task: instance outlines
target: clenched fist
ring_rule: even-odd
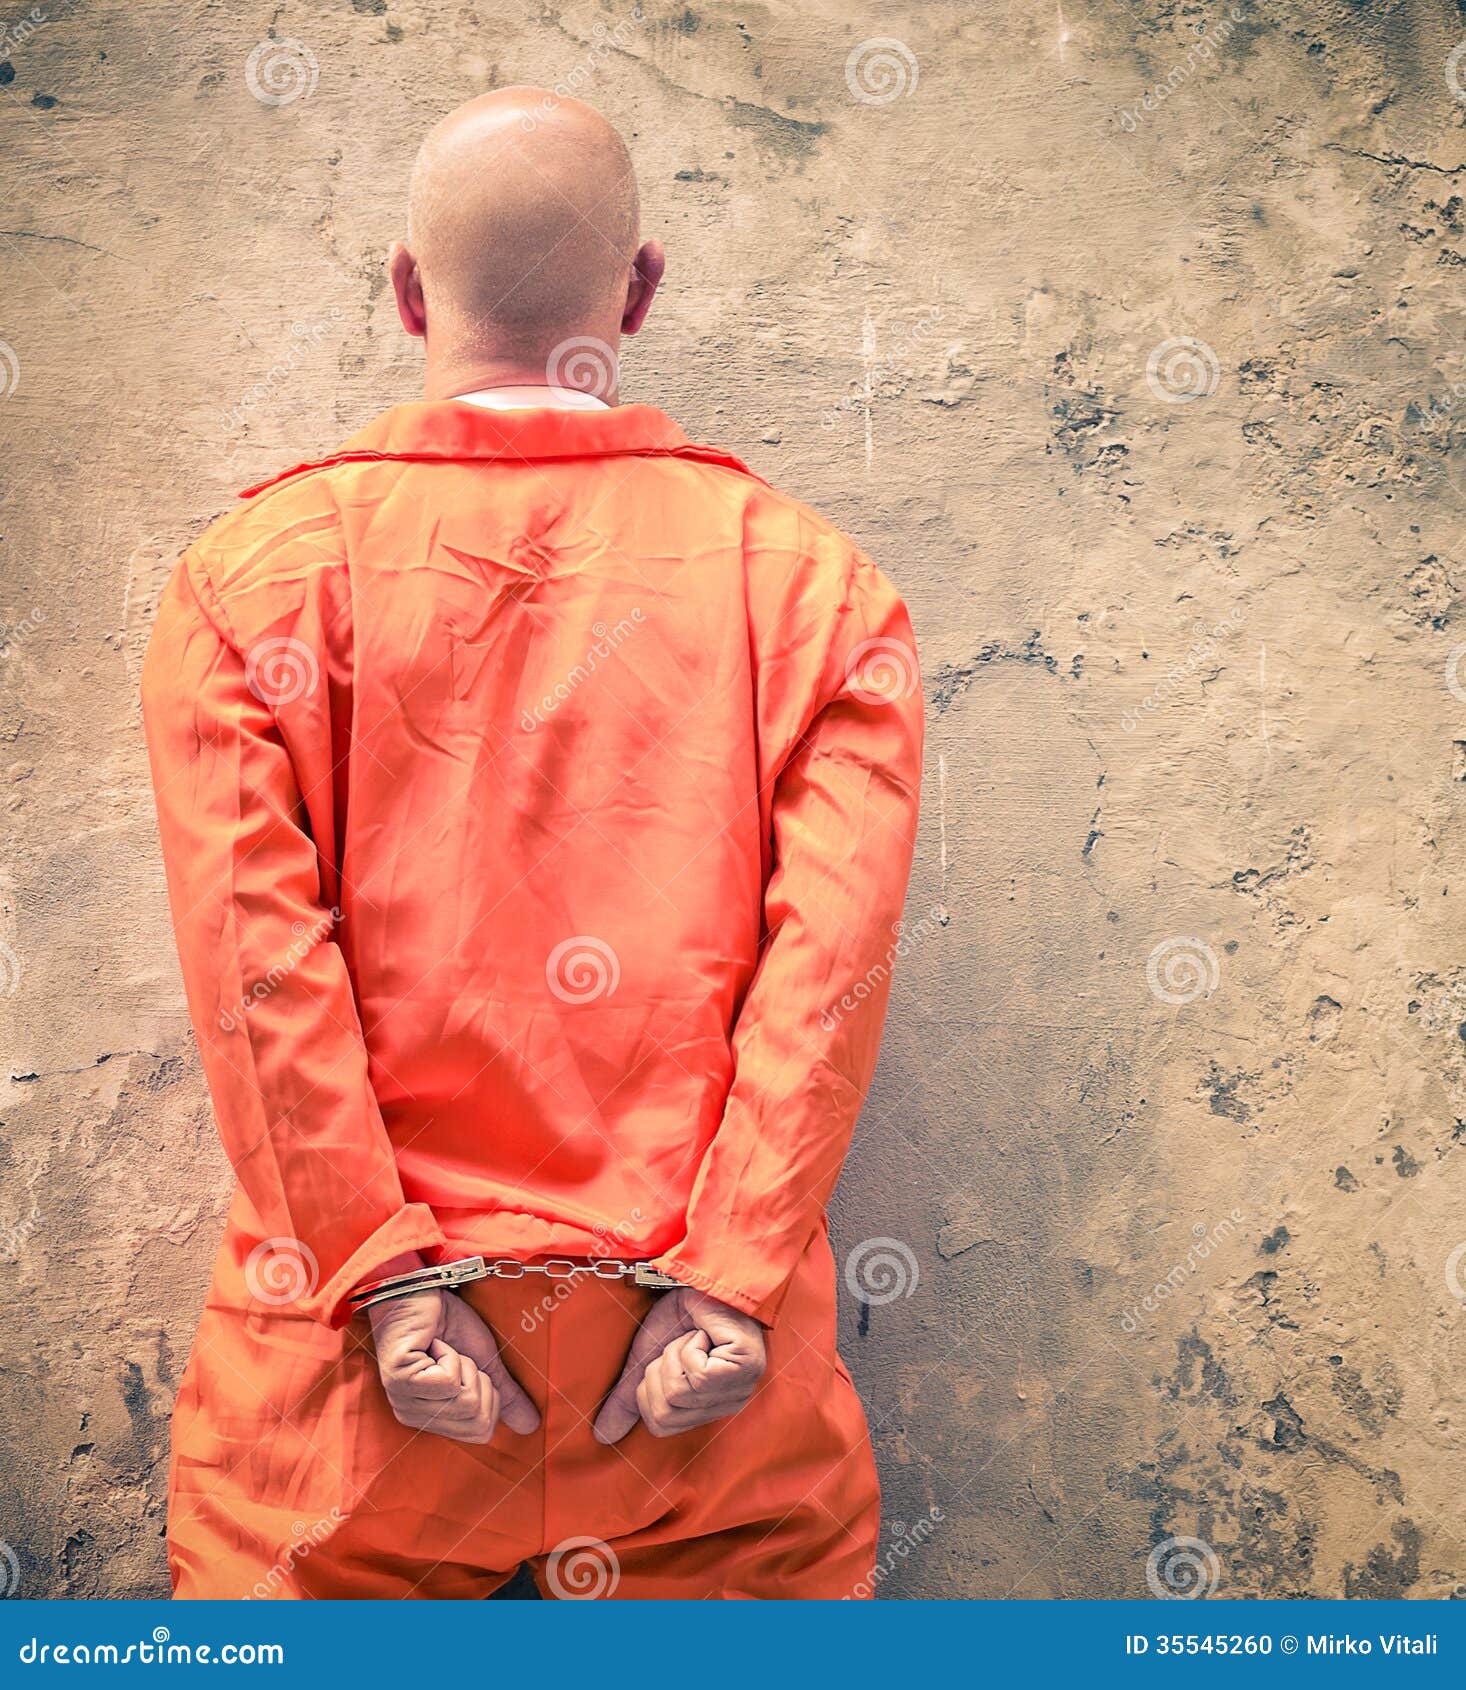
[[[763,1330],[757,1321],[705,1294],[684,1288],[663,1294],[651,1308],[637,1334],[620,1377],[597,1416],[593,1435],[603,1444],[617,1443],[641,1420],[654,1437],[668,1437],[736,1413],[748,1403],[767,1365]]]
[[[512,1431],[523,1434],[536,1430],[541,1418],[532,1401],[504,1366],[491,1330],[466,1302],[450,1291],[426,1290],[379,1304],[369,1309],[381,1382],[397,1420],[407,1426],[468,1443],[487,1443],[501,1420]]]

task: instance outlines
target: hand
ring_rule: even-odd
[[[767,1365],[763,1330],[757,1321],[703,1293],[685,1288],[663,1294],[646,1316],[634,1340],[620,1378],[603,1405],[594,1425],[595,1438],[604,1445],[619,1442],[640,1418],[654,1437],[668,1437],[736,1413],[748,1402]]]
[[[487,1443],[500,1421],[520,1435],[537,1429],[541,1418],[532,1401],[504,1366],[491,1330],[466,1302],[452,1292],[428,1290],[374,1305],[369,1309],[381,1382],[399,1423],[467,1443]]]

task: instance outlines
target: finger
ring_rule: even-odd
[[[446,1403],[456,1397],[461,1387],[459,1375],[456,1364],[451,1368],[439,1363],[430,1363],[414,1373],[391,1382],[388,1393],[393,1400],[409,1400],[429,1405]]]
[[[643,1423],[654,1436],[660,1436],[663,1429],[663,1418],[668,1410],[658,1368],[655,1362],[646,1369],[637,1391],[636,1402],[640,1417]]]
[[[645,1378],[638,1392],[638,1406],[642,1422],[650,1435],[659,1439],[674,1436],[696,1428],[733,1410],[705,1409],[684,1409],[654,1402],[647,1391]]]
[[[445,1399],[421,1403],[420,1408],[425,1418],[432,1423],[442,1425],[456,1425],[466,1423],[475,1413],[479,1395],[476,1368],[466,1380],[455,1367],[453,1395]]]
[[[766,1344],[763,1327],[756,1320],[711,1298],[693,1293],[688,1300],[688,1317],[711,1337],[714,1348],[756,1365],[762,1371],[766,1355]]]
[[[491,1436],[497,1416],[497,1396],[489,1379],[469,1361],[457,1395],[453,1401],[425,1415],[425,1429],[464,1442],[486,1442]]]
[[[490,1376],[480,1372],[479,1379],[481,1420],[483,1427],[483,1441],[488,1442],[493,1436],[503,1415],[503,1397]]]
[[[714,1416],[699,1408],[690,1410],[672,1405],[668,1399],[668,1388],[672,1380],[672,1365],[665,1354],[653,1362],[646,1371],[637,1399],[643,1422],[654,1436],[666,1437],[689,1429]]]
[[[388,1381],[388,1394],[395,1407],[403,1403],[424,1405],[434,1412],[458,1399],[465,1389],[465,1364],[471,1372],[473,1366],[442,1341],[435,1340],[417,1370]]]
[[[430,1368],[436,1367],[443,1377],[453,1380],[456,1385],[462,1381],[461,1356],[455,1349],[440,1338],[435,1338],[428,1347],[427,1352]]]
[[[495,1345],[491,1356],[486,1357],[481,1365],[495,1392],[498,1415],[509,1429],[519,1435],[531,1433],[539,1427],[541,1420],[539,1411],[531,1398],[509,1371]]]
[[[532,1432],[539,1426],[541,1417],[533,1401],[507,1368],[492,1332],[486,1324],[479,1321],[457,1333],[462,1349],[493,1382],[499,1400],[501,1417],[510,1430],[522,1435]]]
[[[690,1381],[687,1366],[683,1359],[683,1340],[678,1340],[676,1344],[670,1346],[648,1371],[655,1371],[661,1392],[670,1406],[676,1406],[674,1399],[680,1399],[682,1393],[689,1389]]]
[[[675,1403],[694,1401],[698,1404],[741,1406],[752,1394],[763,1372],[760,1358],[753,1356],[734,1356],[724,1349],[712,1349],[707,1333],[698,1331],[679,1348],[679,1359],[687,1384],[681,1389],[671,1389],[668,1397]]]
[[[711,1378],[708,1368],[707,1350],[709,1341],[703,1332],[695,1332],[671,1346],[665,1354],[668,1360],[667,1398],[673,1406],[688,1407],[704,1398]]]
[[[491,1433],[487,1431],[481,1415],[452,1417],[447,1413],[440,1413],[415,1423],[415,1429],[457,1442],[472,1444],[480,1444],[489,1441]]]
[[[696,1350],[683,1350],[681,1362],[670,1356],[666,1359],[666,1371],[659,1373],[659,1382],[665,1394],[666,1408],[659,1418],[666,1431],[679,1433],[737,1413],[744,1407],[753,1394],[754,1382],[737,1369],[718,1369],[715,1360]],[[673,1371],[680,1364],[685,1371]]]
[[[424,1341],[420,1346],[398,1349],[386,1347],[379,1349],[378,1358],[379,1372],[384,1386],[409,1383],[420,1377],[438,1380],[445,1376],[441,1358],[443,1354],[452,1354],[438,1339]]]
[[[498,1416],[497,1394],[487,1376],[474,1367],[470,1381],[465,1387],[461,1403],[449,1411],[443,1423],[432,1429],[457,1441],[475,1444],[486,1443],[492,1438]]]
[[[629,1433],[638,1421],[637,1392],[646,1369],[686,1323],[675,1292],[654,1304],[634,1339],[621,1373],[595,1421],[592,1435],[603,1444],[616,1444]]]
[[[404,1376],[402,1383],[414,1394],[433,1400],[444,1400],[458,1392],[462,1384],[462,1360],[457,1351],[440,1339],[433,1339],[420,1365]]]

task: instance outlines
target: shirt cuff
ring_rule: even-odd
[[[788,1283],[787,1279],[771,1292],[761,1296],[705,1272],[673,1254],[665,1254],[652,1260],[649,1265],[693,1289],[700,1291],[757,1320],[767,1328],[773,1325]]]
[[[307,1303],[307,1311],[334,1328],[344,1327],[349,1321],[353,1311],[347,1299],[363,1282],[380,1275],[381,1264],[407,1252],[436,1250],[445,1247],[446,1239],[431,1209],[425,1204],[406,1204],[374,1231]]]

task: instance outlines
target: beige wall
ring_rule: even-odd
[[[838,1253],[894,1239],[894,1280],[862,1253],[876,1301],[843,1303],[843,1348],[868,1404],[888,1496],[890,1595],[1143,1596],[1150,1549],[1178,1535],[1205,1539],[1220,1594],[1444,1596],[1466,1577],[1461,1379],[1466,1371],[1466,1205],[1466,963],[1460,942],[1466,718],[1461,510],[1466,117],[1446,65],[1466,26],[1445,2],[1023,5],[647,4],[641,20],[610,5],[54,3],[32,28],[14,0],[0,104],[0,332],[20,371],[1,407],[6,815],[0,1227],[0,1525],[26,1594],[141,1595],[165,1589],[161,1536],[167,1422],[228,1191],[173,961],[134,694],[140,650],[170,560],[243,484],[329,445],[415,385],[381,272],[415,138],[447,106],[498,81],[573,82],[627,130],[671,265],[665,296],[627,360],[627,386],[843,522],[906,591],[919,633],[931,713],[925,823],[883,1063],[835,1209]],[[245,65],[270,26],[313,55],[315,85],[282,105],[253,97]],[[897,37],[917,64],[855,62],[884,104],[854,96],[846,56],[870,37]]]

